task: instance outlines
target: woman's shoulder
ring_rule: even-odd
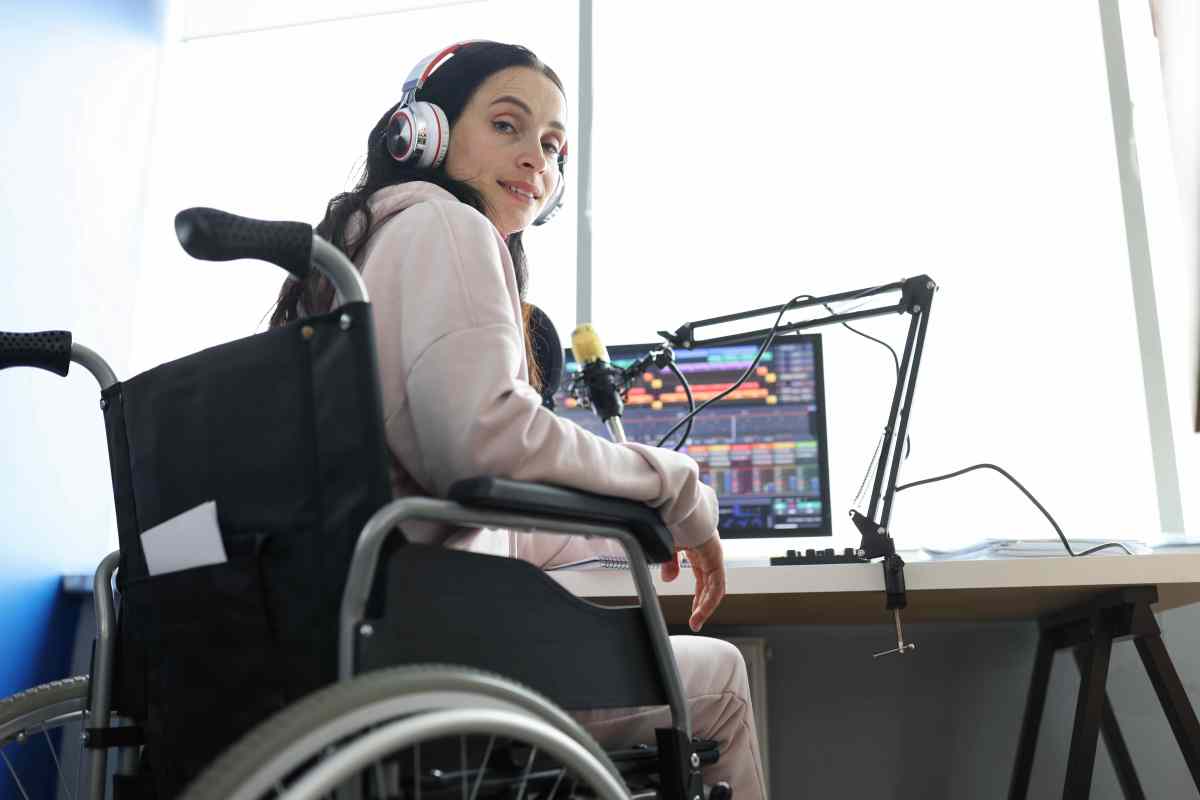
[[[474,208],[460,201],[444,188],[432,183],[421,181],[412,181],[381,188],[371,195],[369,203],[377,230],[385,225],[394,230],[411,233],[415,230],[436,233],[438,228],[445,224],[453,235],[489,240],[500,238],[488,218]]]
[[[367,245],[356,258],[367,273],[372,262],[391,262],[397,258],[403,263],[456,265],[468,281],[484,280],[483,275],[511,271],[511,257],[503,240],[487,217],[437,185],[421,182],[409,182],[379,189],[370,199],[372,223]]]

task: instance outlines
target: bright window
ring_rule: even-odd
[[[927,273],[939,283],[915,397],[910,457],[901,471],[902,483],[989,461],[1010,470],[1044,503],[1071,537],[1144,537],[1158,534],[1157,509],[1099,14],[1095,3],[964,3],[957,0],[906,3],[876,2],[763,4],[731,14],[725,5],[690,4],[683,27],[677,5],[624,2],[596,3],[593,317],[609,341],[645,341],[688,320],[776,304],[798,294],[828,295]],[[887,417],[894,368],[886,350],[841,328],[825,328],[824,333],[834,524],[838,547],[858,543],[847,514]],[[892,523],[900,544],[961,545],[985,536],[1054,536],[1051,527],[1018,490],[994,472],[980,471],[899,494]],[[868,320],[859,327],[902,348],[906,318]]]

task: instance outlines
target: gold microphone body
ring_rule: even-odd
[[[589,401],[593,409],[608,429],[614,442],[626,442],[621,418],[623,403],[620,390],[614,379],[615,371],[610,364],[607,350],[592,325],[586,323],[578,326],[571,334],[571,348],[574,358],[583,374]]]

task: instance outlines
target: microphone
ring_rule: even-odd
[[[626,441],[621,419],[623,404],[620,387],[623,377],[623,371],[610,365],[607,350],[592,326],[586,323],[579,326],[572,332],[571,349],[575,360],[580,366],[589,403],[609,431],[614,442]]]

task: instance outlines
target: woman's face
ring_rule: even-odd
[[[446,162],[446,173],[452,178],[466,182],[482,194],[489,218],[502,235],[507,236],[528,227],[546,204],[558,179],[557,158],[566,141],[565,122],[565,98],[555,84],[541,72],[527,67],[510,67],[493,74],[476,91],[451,129],[451,139]]]

